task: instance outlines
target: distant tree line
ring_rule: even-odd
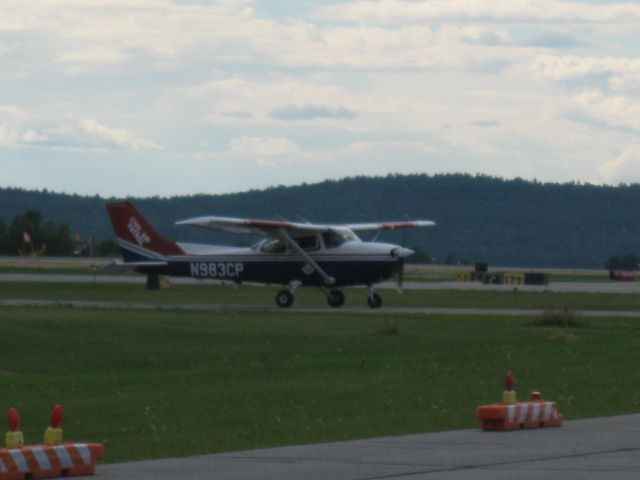
[[[69,227],[65,224],[56,225],[51,221],[45,221],[37,210],[31,209],[15,216],[8,226],[0,218],[0,253],[7,255],[14,255],[18,254],[27,255],[70,255],[74,249]]]
[[[15,216],[9,225],[0,217],[0,255],[13,255],[42,256],[46,255],[67,256],[74,254],[89,255],[87,254],[108,255],[118,251],[114,241],[110,240],[100,242],[95,249],[91,243],[90,253],[87,247],[92,240],[81,240],[78,235],[72,236],[69,226],[65,223],[57,225],[52,220],[45,220],[39,211],[34,209],[30,209]]]
[[[316,223],[351,223],[408,219],[412,218],[433,220],[438,224],[432,228],[383,232],[378,240],[409,246],[419,253],[409,261],[432,261],[442,264],[463,265],[484,262],[491,266],[601,268],[610,257],[640,252],[640,223],[635,221],[640,200],[640,185],[634,184],[612,186],[575,183],[554,183],[500,178],[483,175],[449,174],[445,175],[390,175],[382,177],[356,177],[295,186],[277,186],[267,189],[220,195],[197,194],[167,198],[157,197],[131,199],[160,234],[183,241],[229,245],[245,245],[257,239],[174,226],[177,220],[206,215],[275,219],[283,218],[296,222],[303,218]],[[71,231],[96,239],[94,254],[98,255],[99,242],[115,238],[104,205],[112,199],[0,187],[0,217],[7,219],[23,213],[26,206],[42,213],[43,217],[56,223],[69,225]],[[17,245],[13,245],[11,253],[15,254]]]
[[[605,268],[609,270],[618,270],[635,271],[640,268],[640,256],[635,254],[628,254],[624,255],[614,255],[608,258],[607,262],[605,264]]]

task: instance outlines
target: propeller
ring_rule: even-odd
[[[413,250],[402,247],[398,247],[392,249],[390,253],[393,258],[397,259],[399,264],[397,289],[401,294],[402,291],[404,275],[405,263],[406,258],[416,253]]]

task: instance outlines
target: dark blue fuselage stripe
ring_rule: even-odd
[[[247,261],[227,257],[223,260],[175,261],[169,260],[167,267],[144,267],[137,269],[142,273],[231,281],[239,283],[246,282],[276,284],[288,284],[294,281],[298,281],[305,285],[324,285],[323,278],[304,261],[296,260],[280,261],[276,260],[270,261],[265,260]],[[398,261],[385,261],[360,260],[350,261],[318,261],[318,265],[330,276],[336,279],[335,286],[365,285],[378,283],[389,278],[399,271],[400,265]]]

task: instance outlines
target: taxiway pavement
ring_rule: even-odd
[[[487,291],[512,291],[516,289],[520,291],[543,291],[577,293],[603,293],[640,294],[640,282],[560,282],[542,286],[532,285],[498,285],[482,284],[478,282],[451,282],[405,282],[402,288],[410,290],[464,290]],[[104,275],[17,273],[2,273],[0,277],[0,282],[43,282],[66,283],[111,283],[142,284],[146,283],[146,277],[141,275]],[[226,283],[221,281],[189,278],[172,277],[171,282],[175,284],[217,284]],[[393,289],[397,288],[396,282],[385,282],[375,286],[379,288]]]
[[[513,479],[577,479],[640,479],[640,414],[619,416],[568,421],[561,427],[505,432],[483,432],[479,428],[444,432],[266,449],[207,455],[183,458],[123,463],[98,466],[97,478],[127,480],[211,479],[224,480],[247,479],[276,480],[288,479],[323,480],[433,479],[456,480]]]

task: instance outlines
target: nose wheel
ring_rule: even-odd
[[[379,294],[375,293],[371,293],[367,298],[367,302],[369,307],[373,309],[376,309],[381,307],[383,303],[382,298]]]
[[[279,307],[284,308],[289,308],[293,304],[294,298],[293,293],[288,290],[282,290],[277,293],[276,298],[276,302]]]

